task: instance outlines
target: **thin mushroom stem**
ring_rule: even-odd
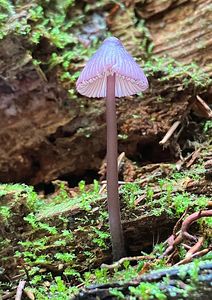
[[[118,169],[117,160],[118,156],[117,143],[117,127],[116,114],[115,91],[115,74],[107,76],[106,101],[106,112],[107,134],[107,197],[109,217],[109,221],[111,236],[113,256],[114,261],[118,260],[125,255],[124,243],[123,234],[121,223],[120,210],[120,206],[118,192]]]

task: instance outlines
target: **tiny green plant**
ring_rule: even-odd
[[[61,253],[57,252],[54,256],[57,260],[68,263],[73,263],[73,261],[76,257],[77,256],[73,253],[66,253],[68,252],[64,253]]]
[[[139,184],[132,182],[128,182],[130,183],[126,183],[121,187],[121,191],[123,199],[126,204],[129,208],[134,208],[135,206],[135,201],[140,193],[141,188],[140,188]]]
[[[5,206],[1,206],[0,209],[0,217],[2,217],[2,218],[6,223],[7,221],[10,217],[11,215],[11,211],[9,207]]]
[[[207,122],[206,120],[203,126],[203,132],[206,133],[210,133],[208,132],[212,130],[212,121],[211,120],[207,120]]]
[[[149,76],[162,74],[164,75],[160,77],[160,81],[167,81],[171,79],[181,79],[185,88],[191,84],[193,84],[196,86],[206,86],[210,85],[211,81],[209,77],[199,66],[194,63],[188,64],[189,65],[184,65],[170,57],[157,57],[153,55],[152,55],[145,65],[144,70]]]
[[[105,242],[109,240],[110,235],[109,233],[98,229],[97,228],[92,226],[93,227],[91,227],[96,236],[97,237],[93,237],[93,243],[97,244],[97,245],[103,249],[107,249],[108,247],[107,243]]]
[[[166,300],[167,298],[166,294],[164,293],[158,285],[157,283],[148,283],[142,282],[136,287],[129,287],[130,295],[138,297],[142,299],[143,300],[157,299],[162,300]]]
[[[123,300],[125,299],[125,295],[119,290],[116,288],[110,288],[109,291],[110,295],[117,297],[116,298],[116,299]]]

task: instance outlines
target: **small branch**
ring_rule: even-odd
[[[178,227],[180,223],[184,217],[186,215],[189,208],[187,208],[175,225],[173,229],[173,234],[167,239],[165,243],[168,243],[169,246],[168,247],[165,251],[161,256],[161,258],[165,257],[166,256],[173,251],[175,246],[181,242],[182,242],[182,237],[179,230],[179,233],[178,231]]]
[[[120,181],[117,182],[119,183],[117,184],[122,185],[130,183],[134,183],[134,182]],[[102,180],[100,183],[102,186],[106,184],[106,180]]]
[[[175,131],[180,124],[182,122],[178,121],[175,121],[174,123],[167,132],[163,138],[159,143],[161,145],[163,145],[168,141]]]
[[[201,237],[197,240],[199,241],[193,246],[189,249],[185,257],[186,258],[187,258],[191,256],[195,253],[199,251],[203,243],[204,239],[205,238]]]
[[[182,263],[188,262],[188,261],[192,260],[193,257],[201,247],[203,243],[203,238],[199,238],[199,239],[200,240],[196,241],[196,238],[188,233],[188,230],[192,223],[201,218],[202,217],[211,217],[212,215],[212,210],[205,210],[207,211],[202,211],[196,212],[187,217],[183,222],[181,228],[181,229],[176,235],[176,229],[179,222],[185,215],[186,211],[181,218],[176,224],[174,228],[173,233],[167,240],[166,243],[168,243],[168,247],[167,248],[161,256],[160,258],[162,258],[169,255],[170,253],[174,251],[175,246],[182,242],[184,240],[182,239],[187,239],[192,242],[194,242],[195,240],[195,245],[190,248],[187,253],[185,258]],[[187,244],[186,247],[188,247]]]
[[[125,157],[125,152],[122,152],[118,157],[118,164],[117,162],[118,166],[118,172],[120,172],[122,162]]]
[[[177,249],[173,249],[175,250],[167,257],[166,262],[168,265],[172,260],[173,262],[173,258],[174,260],[177,255],[178,257],[178,253]]]
[[[188,206],[180,218],[175,225],[173,231],[173,235],[176,236],[177,236],[177,231],[179,230],[178,227],[180,223],[186,215],[189,209],[189,208]]]
[[[203,217],[212,217],[212,210],[205,210],[207,211],[202,211],[196,212],[192,214],[185,219],[182,224],[181,230],[181,234],[183,238],[188,239],[191,241],[196,241],[196,238],[195,238],[187,232],[192,223]]]
[[[102,182],[101,183],[102,185],[99,191],[99,195],[100,194],[104,193],[107,186],[107,184]]]
[[[207,248],[205,249],[204,249],[200,251],[193,254],[192,257],[193,258],[204,256],[206,254],[210,251],[211,251],[211,248]]]
[[[188,257],[187,257],[174,265],[174,266],[178,266],[184,264],[186,264],[190,262],[195,258],[203,256],[209,252],[211,250],[209,249],[204,249],[200,251],[195,253],[192,255]]]
[[[104,180],[106,179],[106,172],[107,166],[107,162],[105,161],[100,168],[99,172],[97,172],[101,175],[100,182],[101,180],[101,184],[108,181]],[[123,161],[125,157],[125,152],[123,152],[118,156],[117,161],[118,174],[120,173]]]
[[[183,238],[182,240],[182,235],[180,234],[174,239],[173,240],[174,235],[170,236],[169,240],[168,238],[168,243],[169,245],[167,249],[166,248],[165,252],[159,257],[162,258],[166,256],[171,253],[174,249],[175,246],[182,242]]]
[[[188,115],[189,114],[191,109],[196,101],[195,97],[194,99],[191,100],[186,109],[183,113],[179,118],[179,120],[174,122],[174,124],[173,124],[165,135],[163,139],[159,142],[160,145],[164,145],[170,138],[173,134],[177,128],[182,122],[182,125],[185,119]],[[179,134],[181,133],[181,129],[177,137],[178,140]]]
[[[208,118],[212,118],[212,111],[206,102],[198,95],[195,97],[197,98],[194,104],[194,107],[193,108],[196,112],[198,114],[202,117]]]
[[[185,249],[190,250],[192,247],[184,243],[181,243],[181,244]]]
[[[187,162],[186,167],[189,168],[195,161],[199,156],[200,152],[202,148],[200,146],[200,148],[194,151],[191,156],[191,159]]]
[[[2,295],[2,299],[1,297],[2,300],[13,299],[13,298],[16,293],[16,291],[12,291],[10,292],[5,293],[7,294]]]
[[[128,257],[124,257],[119,260],[116,262],[110,265],[106,264],[102,264],[101,267],[102,268],[112,269],[120,267],[123,263],[125,261],[134,261],[143,260],[145,259],[150,260],[155,259],[155,257],[146,255],[147,256],[140,256]]]
[[[21,279],[18,285],[16,294],[15,299],[16,300],[21,300],[22,296],[22,294],[24,287],[26,283],[26,281],[22,280]]]

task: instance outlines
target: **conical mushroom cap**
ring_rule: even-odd
[[[115,96],[118,97],[128,96],[142,92],[148,88],[148,82],[146,77],[143,71],[130,54],[126,50],[123,46],[119,39],[114,37],[110,37],[105,39],[102,45],[91,58],[87,63],[80,75],[78,79],[76,84],[77,90],[80,94],[90,97],[98,98],[106,96],[106,91],[107,75],[116,73],[115,80]]]

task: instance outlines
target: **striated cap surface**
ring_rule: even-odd
[[[78,79],[76,84],[77,90],[80,94],[90,97],[98,98],[106,96],[106,91],[107,75],[116,73],[115,80],[115,97],[121,97],[136,94],[147,89],[148,87],[148,82],[146,77],[143,71],[130,54],[126,50],[123,46],[119,39],[114,37],[110,37],[105,39],[102,45],[91,58],[87,63],[80,75]]]

